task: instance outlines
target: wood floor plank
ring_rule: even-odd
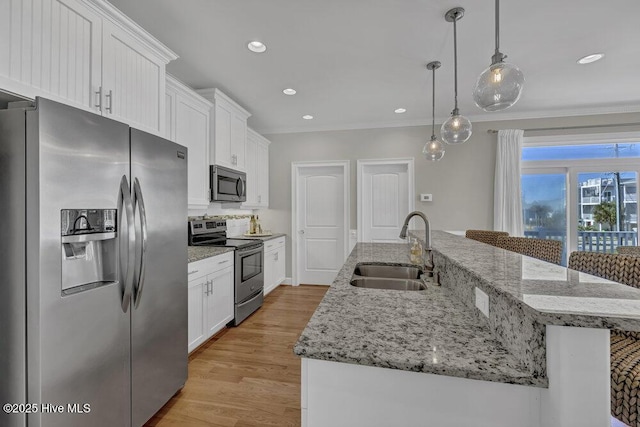
[[[184,388],[165,405],[145,426],[150,427],[213,427],[300,426],[300,359],[293,354],[293,346],[329,287],[302,285],[297,287],[279,286],[266,297],[262,308],[237,327],[225,329],[190,355],[188,380]]]

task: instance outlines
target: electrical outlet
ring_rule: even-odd
[[[433,199],[432,194],[426,194],[422,193],[424,194],[420,194],[420,201],[423,202],[429,202],[433,201]]]
[[[488,295],[478,288],[476,286],[475,291],[475,298],[476,296],[475,304],[478,309],[487,317],[489,317],[489,299]]]

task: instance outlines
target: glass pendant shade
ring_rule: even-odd
[[[423,154],[427,160],[438,161],[442,159],[445,153],[444,144],[437,139],[433,134],[431,140],[425,144],[423,150]]]
[[[498,62],[493,64],[480,75],[477,81],[473,94],[474,100],[477,106],[485,111],[490,112],[503,110],[508,108],[515,104],[520,98],[525,79],[522,72],[517,66],[503,62]]]
[[[454,108],[449,119],[442,124],[441,129],[441,137],[444,142],[448,144],[460,144],[465,142],[471,137],[472,131],[472,125],[469,119],[459,114],[458,103],[458,85],[457,70],[458,66],[457,55],[457,22],[464,16],[465,8],[457,7],[448,11],[445,15],[445,20],[453,23],[454,45]]]
[[[472,124],[467,118],[458,114],[453,114],[449,119],[442,124],[441,129],[441,139],[448,144],[460,144],[466,142],[470,137],[472,133]]]

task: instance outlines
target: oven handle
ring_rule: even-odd
[[[262,288],[257,292],[249,296],[247,300],[246,300],[241,303],[237,304],[236,309],[240,309],[245,306],[253,302],[262,294],[263,290],[263,288]]]
[[[263,252],[264,247],[265,246],[261,245],[258,247],[256,247],[244,249],[237,249],[236,253],[240,256],[250,255],[256,253]]]

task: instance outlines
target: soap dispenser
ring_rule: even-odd
[[[421,258],[421,249],[417,239],[413,239],[413,244],[410,251],[410,257],[411,263],[416,264],[420,264]]]

